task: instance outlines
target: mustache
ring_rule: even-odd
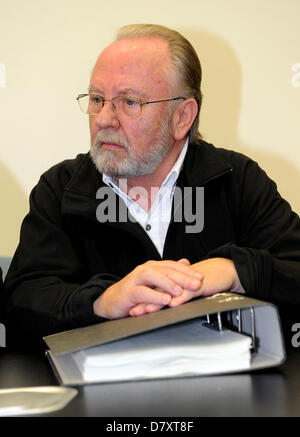
[[[118,144],[125,148],[126,151],[129,151],[130,148],[126,140],[119,135],[113,132],[107,131],[99,131],[96,136],[93,143],[93,146],[101,146],[101,143],[107,142],[114,143]]]

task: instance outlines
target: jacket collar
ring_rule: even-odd
[[[81,160],[74,173],[65,187],[65,193],[71,192],[78,195],[89,198],[95,199],[97,189],[101,186],[103,186],[102,175],[98,171],[93,163],[89,153],[81,156]]]
[[[95,207],[100,202],[96,198],[96,193],[98,189],[104,186],[102,175],[98,171],[92,161],[89,153],[81,156],[81,160],[76,170],[66,186],[64,192],[62,206],[62,212],[74,214],[78,212],[84,213],[88,215],[92,212],[95,217]],[[182,169],[179,177],[178,184],[183,184],[186,186],[203,186],[212,180],[230,172],[233,168],[228,161],[218,151],[213,145],[201,140],[197,143],[191,143],[188,148]]]
[[[232,166],[223,156],[220,152],[223,149],[216,149],[213,145],[201,140],[197,143],[190,143],[184,164],[182,169],[182,173],[186,186],[203,186],[207,183],[232,171]]]

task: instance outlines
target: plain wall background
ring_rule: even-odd
[[[113,38],[117,29],[124,24],[145,22],[162,24],[180,31],[191,41],[199,55],[203,70],[203,87],[204,101],[201,114],[200,129],[205,139],[219,146],[239,151],[256,160],[277,183],[280,193],[289,201],[296,212],[300,214],[300,155],[299,146],[300,121],[300,0],[153,0],[149,2],[137,0],[117,0],[110,2],[99,0],[0,0],[0,198],[1,204],[0,255],[12,255],[18,243],[21,222],[28,209],[28,195],[42,173],[57,162],[89,150],[88,119],[79,110],[75,97],[87,89],[91,70],[99,53]]]

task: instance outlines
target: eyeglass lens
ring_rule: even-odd
[[[123,97],[114,97],[111,101],[114,109],[124,114],[129,117],[138,117],[141,112],[141,107],[140,102],[134,99]],[[79,98],[79,103],[82,111],[90,115],[95,115],[99,113],[102,109],[106,102],[107,105],[108,101],[99,96],[90,94]]]

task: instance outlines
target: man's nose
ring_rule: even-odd
[[[113,102],[109,101],[105,101],[102,108],[100,112],[93,117],[95,117],[94,119],[98,127],[102,129],[107,127],[118,128],[119,126],[119,121],[117,113],[116,108]]]

